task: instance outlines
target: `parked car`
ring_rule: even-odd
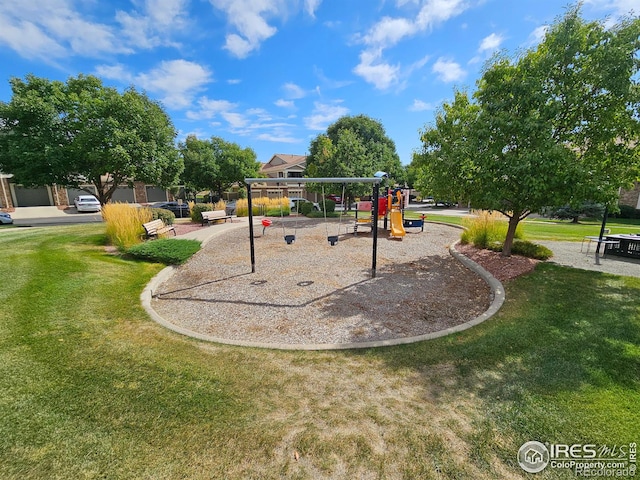
[[[341,204],[342,203],[342,199],[341,196],[334,195],[332,194],[328,194],[330,195],[326,195],[325,198],[333,201],[337,204]]]
[[[451,208],[457,205],[453,201],[436,200],[434,204],[434,207],[447,208]]]
[[[74,202],[77,212],[101,212],[101,205],[97,198],[92,195],[80,195],[75,198]]]
[[[156,202],[151,205],[152,208],[158,208],[168,210],[174,213],[175,217],[182,218],[189,217],[190,211],[188,203],[184,202],[180,204],[176,201],[168,201],[166,202]]]
[[[290,207],[291,211],[297,211],[297,207],[298,205],[299,204],[310,201],[306,199],[301,197],[289,197]],[[320,208],[319,204],[314,202],[313,205],[313,209],[320,212]]]
[[[10,214],[8,213],[0,212],[0,224],[12,224],[13,222],[13,220]]]

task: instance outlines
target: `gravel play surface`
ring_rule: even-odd
[[[367,229],[358,235],[346,234],[343,221],[339,243],[330,247],[326,236],[338,234],[338,221],[325,225],[323,220],[305,220],[298,222],[295,242],[289,246],[285,242],[279,220],[262,235],[262,226],[255,228],[256,273],[251,273],[248,228],[225,232],[206,244],[204,248],[154,291],[152,308],[167,321],[188,330],[220,339],[283,344],[344,344],[410,337],[438,331],[466,322],[483,313],[489,306],[492,296],[489,286],[475,274],[466,269],[449,254],[448,246],[459,238],[460,229],[427,223],[423,233],[419,228],[407,229],[407,235],[401,240],[388,237],[388,232],[379,229],[376,278],[371,278],[372,236]],[[286,234],[294,234],[294,223],[287,222]]]

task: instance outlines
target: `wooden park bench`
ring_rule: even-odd
[[[211,222],[224,219],[226,224],[227,219],[231,219],[232,217],[231,215],[227,215],[225,210],[217,210],[213,211],[206,211],[202,212],[202,226]]]
[[[144,223],[143,227],[145,231],[147,239],[158,238],[163,235],[167,234],[172,231],[175,237],[176,234],[175,228],[171,225],[165,225],[162,219],[157,219],[150,222]]]

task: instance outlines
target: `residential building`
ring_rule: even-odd
[[[90,192],[95,194],[95,187],[91,185],[82,185],[86,190],[62,187],[55,185],[40,187],[26,187],[12,181],[13,175],[0,173],[0,208],[7,210],[12,210],[17,207],[44,206],[56,206],[63,209],[73,204],[73,200],[79,195],[86,194]],[[139,204],[173,200],[171,193],[164,189],[151,185],[147,185],[143,182],[134,182],[133,187],[125,186],[119,186],[112,198],[112,202],[141,203]]]
[[[306,167],[307,155],[275,154],[267,163],[263,164],[260,170],[262,174],[268,178],[283,178],[282,184],[276,184],[256,183],[252,185],[252,197],[258,197],[265,196],[270,198],[289,197],[296,197],[305,198],[315,202],[319,201],[319,195],[315,193],[311,193],[307,192],[304,184],[296,183],[295,178],[302,178]]]

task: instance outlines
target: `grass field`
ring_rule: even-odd
[[[599,235],[601,226],[601,221],[595,220],[583,220],[576,224],[566,221],[553,220],[536,218],[534,219],[525,219],[521,224],[522,231],[525,239],[532,241],[538,240],[561,241],[580,241],[586,236],[595,236]],[[623,233],[640,233],[640,220],[616,219],[610,219],[607,223],[606,228],[609,228],[612,234]],[[462,225],[464,221],[464,217],[456,216],[450,216],[435,214],[427,214],[427,221],[448,223],[456,225]],[[418,218],[420,215],[412,211],[408,218]]]
[[[0,479],[74,478],[224,479],[270,478],[491,479],[534,478],[521,470],[515,458],[519,447],[526,441],[619,445],[640,440],[640,279],[614,276],[541,264],[534,273],[506,284],[507,302],[495,318],[461,334],[407,346],[342,352],[283,352],[208,344],[173,334],[151,321],[139,304],[140,291],[163,266],[123,259],[106,253],[103,225],[0,229],[3,248],[0,331]],[[572,472],[547,469],[535,479],[576,478]]]

